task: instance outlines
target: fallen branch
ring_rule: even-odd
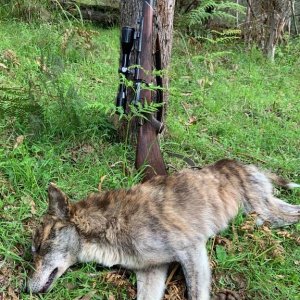
[[[58,5],[57,3],[58,1],[62,8],[76,17],[91,21],[95,23],[100,24],[103,26],[111,26],[119,23],[120,16],[120,12],[119,7],[115,5],[111,6],[103,4],[104,5],[98,4],[83,4],[77,1],[71,0],[53,0],[54,5]],[[80,14],[79,12],[80,9]]]

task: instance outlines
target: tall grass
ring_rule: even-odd
[[[52,13],[54,9],[53,1],[45,0],[0,0],[0,15],[4,18],[8,20],[16,19],[29,22],[38,21],[50,21],[53,17]]]

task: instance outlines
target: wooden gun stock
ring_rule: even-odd
[[[167,173],[166,169],[160,149],[157,135],[159,131],[151,116],[139,126],[137,142],[136,157],[136,161],[135,163],[137,170],[144,166],[146,167],[143,178],[143,182],[156,175],[166,175]],[[141,35],[142,35],[142,48],[140,59],[141,73],[140,73],[142,82],[146,83],[150,83],[152,78],[152,62],[153,22],[153,0],[145,0],[143,7],[143,27]],[[141,92],[141,100],[142,104],[146,101],[151,104],[152,100],[152,92],[144,88]]]

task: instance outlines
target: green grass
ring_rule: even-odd
[[[23,299],[38,299],[21,292],[29,265],[30,255],[31,233],[47,206],[46,189],[49,182],[54,180],[74,201],[96,190],[102,176],[107,175],[102,185],[103,190],[131,186],[140,179],[134,168],[134,150],[120,141],[112,124],[112,113],[118,81],[119,38],[117,29],[102,30],[87,25],[78,29],[68,24],[30,24],[1,21],[0,26],[0,60],[8,69],[0,69],[0,295],[4,292],[4,299],[13,298],[13,294]],[[194,159],[200,166],[229,156],[270,169],[300,183],[299,130],[300,111],[299,92],[300,71],[299,44],[295,43],[281,50],[275,64],[268,63],[255,49],[246,54],[240,45],[205,45],[200,48],[188,45],[188,40],[176,35],[170,74],[171,78],[170,101],[167,120],[167,130],[161,142],[167,164],[179,169],[184,166],[184,162],[167,156],[167,151],[182,153]],[[214,268],[213,290],[231,289],[239,292],[243,299],[299,299],[299,243],[299,225],[291,226],[284,231],[252,228],[251,221],[247,219],[251,229],[244,228],[245,218],[239,215],[230,228],[222,233],[223,243],[219,238],[209,242],[208,249]],[[39,299],[78,299],[89,293],[94,293],[91,299],[107,299],[111,293],[122,299],[127,299],[125,288],[116,288],[105,279],[105,274],[109,271],[92,264],[74,267],[59,280],[52,292]],[[299,203],[299,190],[281,195],[291,203]],[[8,48],[17,56],[15,61],[4,55]],[[24,142],[15,144],[19,136],[24,136]],[[18,104],[14,109],[8,109],[13,102]]]

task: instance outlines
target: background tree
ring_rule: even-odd
[[[248,5],[246,21],[244,31],[245,40],[248,46],[253,42],[257,43],[269,59],[273,61],[277,44],[282,40],[286,27],[290,21],[291,9],[291,1],[283,0],[270,0],[266,1],[256,0],[247,0]]]

